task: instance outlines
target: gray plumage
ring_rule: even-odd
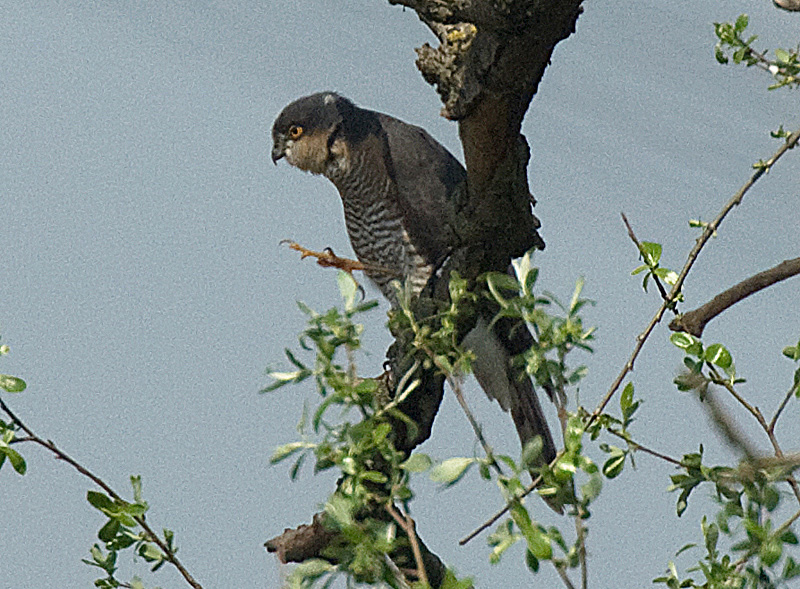
[[[282,111],[273,125],[272,161],[284,158],[293,166],[327,177],[337,188],[342,200],[348,234],[358,259],[372,268],[366,272],[391,302],[396,303],[392,279],[408,280],[414,293],[420,292],[458,244],[455,219],[466,183],[466,172],[458,160],[424,130],[387,115],[357,107],[350,101],[334,93],[319,93],[294,101]],[[510,411],[523,444],[538,434],[543,440],[542,459],[549,462],[556,456],[555,446],[531,381],[523,371],[511,365],[511,358],[529,347],[533,339],[527,329],[489,328],[491,317],[479,319],[464,341],[477,354],[474,369],[477,379],[490,398],[496,399],[504,410]]]

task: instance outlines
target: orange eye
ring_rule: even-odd
[[[301,137],[303,133],[303,127],[294,125],[290,127],[288,135],[291,139],[295,140]]]

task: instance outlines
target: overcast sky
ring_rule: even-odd
[[[336,90],[357,103],[423,126],[461,158],[456,125],[439,117],[439,98],[415,70],[413,48],[433,39],[414,14],[380,0],[164,1],[10,1],[0,2],[0,213],[3,241],[0,265],[0,334],[13,353],[0,361],[0,372],[22,376],[30,385],[24,395],[2,395],[25,422],[129,497],[128,475],[142,474],[152,527],[174,529],[181,559],[204,587],[278,587],[288,571],[263,551],[263,541],[309,520],[335,486],[333,473],[289,482],[287,466],[269,467],[271,449],[293,439],[304,400],[315,399],[309,385],[260,396],[267,365],[278,366],[304,323],[296,299],[322,311],[338,302],[335,275],[279,245],[281,238],[350,254],[337,193],[327,181],[269,161],[271,121],[289,101],[315,91]],[[687,1],[587,2],[575,34],[558,46],[523,126],[533,153],[528,173],[547,247],[535,260],[541,268],[540,286],[568,300],[577,277],[586,278],[585,295],[599,302],[585,314],[599,338],[579,398],[592,409],[602,397],[660,302],[629,275],[638,260],[618,215],[624,210],[641,239],[664,243],[664,264],[678,270],[697,234],[686,225],[690,217],[710,220],[751,173],[750,165],[779,147],[768,130],[800,125],[797,92],[767,92],[768,75],[715,63],[713,24],[747,12],[764,48],[796,45],[800,16],[775,10],[768,0]],[[0,473],[0,589],[91,587],[96,571],[81,563],[105,519],[84,500],[90,482],[36,447],[22,445],[30,472],[22,478],[6,466]],[[589,521],[590,587],[648,587],[681,545],[702,540],[698,522],[708,491],[676,522],[669,466],[640,455],[637,469],[608,484]],[[797,255],[799,154],[791,153],[746,197],[704,252],[686,286],[687,310],[752,274]],[[521,545],[508,553],[501,567],[490,567],[485,534],[462,549],[456,542],[498,508],[498,494],[474,475],[456,489],[442,491],[421,476],[412,508],[423,540],[462,574],[473,574],[481,587],[560,586],[551,566],[533,580],[525,567]],[[710,324],[705,341],[725,339],[746,382],[743,392],[770,415],[790,385],[793,367],[779,352],[800,338],[797,278],[751,298]],[[644,403],[633,431],[640,442],[677,457],[704,444],[710,461],[731,459],[697,404],[670,384],[682,361],[662,325],[635,366],[634,382]],[[424,451],[438,458],[477,453],[468,424],[449,394]],[[518,452],[512,422],[473,385],[469,400],[497,449]],[[378,371],[388,344],[384,307],[368,316],[363,375]],[[796,403],[788,409],[779,433],[790,446],[800,433]],[[144,583],[169,588],[185,586],[175,571],[167,566]],[[121,579],[147,571],[123,555]],[[535,517],[550,525],[557,520],[540,502],[532,502]],[[747,432],[757,433],[741,412],[733,412]],[[689,553],[677,561],[684,568],[693,562]]]

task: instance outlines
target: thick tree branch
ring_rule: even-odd
[[[774,284],[800,274],[800,257],[791,260],[787,260],[768,270],[759,273],[741,282],[716,296],[706,304],[694,310],[673,319],[669,326],[672,331],[681,331],[689,333],[697,337],[701,337],[706,324],[730,307],[756,292]]]

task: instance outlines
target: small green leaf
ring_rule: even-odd
[[[661,267],[654,270],[654,273],[660,278],[667,284],[671,286],[676,284],[678,277],[677,273],[669,269]]]
[[[341,296],[345,304],[346,310],[351,310],[355,305],[356,298],[358,293],[358,285],[356,281],[350,273],[343,271],[339,271],[337,275],[337,281]]]
[[[759,551],[759,555],[763,563],[768,567],[769,567],[776,563],[780,558],[782,554],[783,548],[782,544],[777,539],[770,539],[763,543]]]
[[[285,459],[299,451],[310,446],[305,442],[292,442],[276,448],[270,458],[270,463],[275,464]]]
[[[474,458],[455,457],[444,461],[433,468],[430,473],[430,479],[435,482],[444,484],[449,487],[454,484],[464,476],[470,466],[475,462]]]
[[[164,559],[165,555],[161,551],[155,544],[149,543],[145,543],[140,547],[138,552],[140,556],[149,562],[159,561]]]
[[[22,379],[4,374],[0,374],[0,388],[1,388],[10,393],[18,393],[24,391],[27,385]]]
[[[731,367],[733,363],[730,352],[721,344],[711,344],[705,351],[703,357],[705,361],[720,367],[727,372]]]
[[[121,523],[116,519],[111,518],[99,531],[98,536],[99,539],[105,542],[109,542],[114,539],[121,527]]]
[[[94,491],[87,491],[87,500],[92,506],[99,510],[114,510],[115,508],[114,502],[106,494]]]
[[[749,18],[747,14],[741,14],[737,19],[735,23],[735,32],[740,35],[748,26],[749,22]]]
[[[646,264],[649,266],[656,266],[660,260],[662,252],[662,248],[661,244],[653,242],[642,242],[640,246],[640,251]]]
[[[410,472],[423,472],[429,469],[432,464],[432,460],[427,454],[419,453],[418,452],[413,454],[399,466],[402,468]]]
[[[800,360],[800,342],[795,346],[790,346],[786,347],[782,350],[782,354],[787,357],[794,361]]]
[[[623,416],[629,410],[633,402],[634,386],[632,382],[628,382],[624,388],[622,393],[620,397],[620,405]]]
[[[386,483],[388,479],[386,475],[380,472],[376,471],[366,471],[361,475],[363,479],[376,483],[381,484]]]
[[[537,435],[526,443],[523,449],[521,460],[522,466],[528,468],[535,465],[537,459],[541,455],[543,447],[542,437]]]
[[[786,562],[784,567],[783,576],[787,580],[795,577],[800,576],[800,565],[797,564],[793,558],[789,557]]]
[[[602,468],[603,475],[608,479],[612,479],[619,475],[623,470],[626,456],[625,452],[618,448],[615,448],[610,457],[604,464]]]
[[[12,466],[17,473],[21,475],[25,474],[27,470],[27,466],[23,457],[15,450],[9,446],[4,444],[0,444],[0,456],[7,457]]]
[[[689,348],[698,342],[697,338],[687,333],[683,332],[676,332],[671,335],[670,338],[671,343],[677,347],[685,350]]]

